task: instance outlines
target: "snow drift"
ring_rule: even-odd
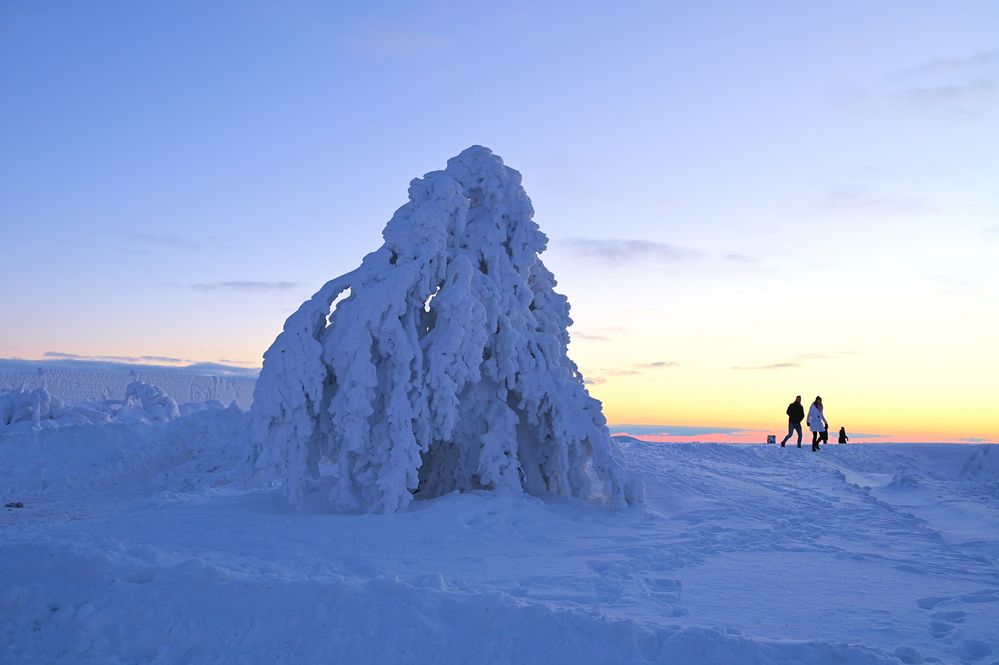
[[[533,210],[518,173],[484,147],[473,146],[448,162],[447,168],[411,182],[408,203],[398,210],[385,228],[383,247],[365,257],[359,268],[327,283],[292,315],[268,351],[253,395],[250,463],[256,472],[283,480],[291,503],[299,506],[322,489],[332,510],[390,512],[405,508],[416,493],[427,498],[458,489],[499,489],[595,498],[617,507],[642,500],[642,488],[627,470],[609,436],[599,402],[587,395],[580,372],[567,355],[569,312],[567,299],[554,291],[556,282],[539,257],[548,240],[533,220]]]

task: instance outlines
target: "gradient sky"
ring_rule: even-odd
[[[151,356],[255,365],[289,313],[327,279],[347,271],[379,245],[382,226],[406,199],[407,183],[472,144],[487,145],[521,173],[551,247],[544,257],[574,307],[573,356],[591,383],[615,429],[670,439],[758,440],[761,433],[783,433],[785,405],[796,395],[824,397],[831,424],[872,440],[999,441],[999,314],[999,2],[497,2],[493,3],[59,2],[0,1],[0,280],[6,286],[0,316],[0,357],[43,358],[48,352],[92,356]]]

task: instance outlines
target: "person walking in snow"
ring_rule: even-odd
[[[846,444],[849,438],[845,431],[845,427],[841,427],[839,432],[839,436],[838,443],[842,444]]]
[[[818,395],[810,407],[807,419],[808,425],[812,432],[812,451],[819,451],[819,441],[828,442],[828,422],[824,416],[822,398]]]
[[[793,433],[797,432],[797,447],[801,448],[802,434],[802,428],[801,423],[804,418],[804,411],[801,402],[801,397],[799,394],[792,403],[787,408],[786,413],[789,419],[788,424],[788,433],[779,445],[784,448],[786,443],[789,440]]]

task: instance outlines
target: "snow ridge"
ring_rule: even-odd
[[[300,507],[322,490],[326,507],[338,511],[394,512],[406,507],[415,495],[430,497],[462,489],[489,489],[595,498],[617,508],[644,500],[642,486],[627,469],[608,433],[599,402],[588,395],[577,367],[567,356],[569,309],[567,299],[553,290],[557,282],[539,258],[548,241],[536,223],[520,175],[485,147],[473,146],[447,162],[447,168],[411,181],[408,203],[398,210],[383,231],[384,245],[364,258],[359,268],[330,282],[293,314],[267,353],[253,396],[250,463],[253,472],[283,481],[290,501]]]

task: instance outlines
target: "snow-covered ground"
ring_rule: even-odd
[[[0,435],[0,500],[24,505],[0,510],[0,663],[698,663],[999,663],[999,446],[893,445],[827,446],[822,452],[767,446],[620,443],[630,466],[642,474],[647,492],[647,505],[616,512],[578,499],[467,491],[413,503],[406,512],[384,515],[338,515],[294,512],[280,490],[243,487],[239,480],[247,450],[247,415],[234,408],[197,412],[165,423],[84,425]]]

